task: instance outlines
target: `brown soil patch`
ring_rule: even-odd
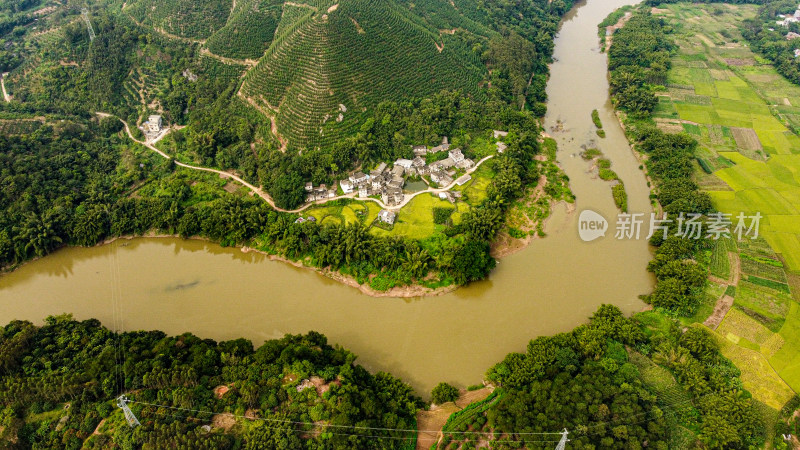
[[[741,275],[741,262],[739,256],[736,252],[729,252],[728,256],[730,263],[730,284],[735,286],[739,283]]]
[[[331,389],[331,385],[336,385],[340,387],[341,383],[338,379],[332,381],[328,383],[322,378],[317,376],[312,376],[308,381],[314,386],[316,390],[318,395],[321,396],[327,392]]]
[[[285,375],[282,381],[283,384],[285,384],[293,382],[297,380],[297,375],[292,373],[288,373],[290,374]]]
[[[253,409],[247,409],[245,413],[245,418],[249,419],[250,420],[254,420],[258,418],[258,415],[257,410]]]
[[[495,239],[492,244],[490,253],[493,258],[501,258],[515,253],[525,248],[534,240],[539,238],[538,234],[529,234],[522,238],[515,238],[509,235],[506,231],[502,231]],[[536,187],[529,191],[525,200],[525,205],[529,206],[536,202],[541,196],[547,181],[546,176],[541,176]],[[526,221],[518,227],[522,231],[529,232],[537,229],[538,221],[532,221],[523,211]],[[552,214],[553,203],[551,202],[550,209]]]
[[[730,129],[738,147],[747,150],[764,150],[755,131],[749,128],[743,128],[731,127]]]
[[[606,27],[606,32],[605,49],[606,53],[610,48],[612,44],[613,39],[613,35],[616,30],[622,28],[625,24],[632,16],[632,12],[626,12],[625,14],[616,24]]]
[[[732,306],[734,301],[733,297],[724,294],[723,297],[718,300],[715,306],[714,312],[704,321],[704,325],[705,325],[713,330],[716,330]]]
[[[229,193],[234,193],[239,189],[238,185],[234,183],[228,182],[222,189]]]
[[[106,419],[102,419],[98,424],[92,434],[95,435],[99,435],[103,434],[100,432],[101,427],[105,424]]]
[[[684,131],[681,122],[679,121],[667,119],[657,118],[655,121],[658,128],[663,131],[667,133],[679,133]]]
[[[230,389],[230,386],[221,385],[214,388],[213,392],[216,398],[219,399],[223,397]]]
[[[215,428],[221,428],[228,432],[236,423],[236,418],[231,414],[217,414],[212,416],[211,425]]]
[[[727,65],[734,66],[751,66],[756,64],[755,60],[751,58],[723,58]]]
[[[417,412],[417,421],[418,430],[416,450],[426,450],[439,441],[442,436],[441,432],[442,428],[451,414],[460,410],[472,403],[485,399],[494,389],[492,386],[473,391],[463,391],[456,401],[434,406],[430,410]]]

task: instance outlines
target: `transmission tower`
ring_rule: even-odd
[[[127,397],[125,395],[121,395],[117,400],[117,406],[123,410],[126,419],[130,427],[133,428],[141,425],[136,417],[127,405],[128,401]]]
[[[556,450],[565,450],[566,448],[566,443],[570,440],[566,437],[569,433],[566,428],[565,428],[563,432],[561,434],[561,438],[558,444],[557,445]]]
[[[89,17],[89,13],[87,8],[83,8],[82,11],[83,20],[86,22],[89,34],[90,40],[91,43],[94,40],[96,36],[90,21]]]

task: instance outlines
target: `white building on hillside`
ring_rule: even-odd
[[[162,117],[159,115],[150,115],[147,124],[149,131],[156,133],[160,132],[162,127]]]

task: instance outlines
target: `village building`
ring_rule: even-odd
[[[455,167],[466,170],[471,168],[475,166],[475,164],[473,160],[466,158],[461,161],[456,163]]]
[[[383,173],[379,173],[381,174],[376,175],[371,178],[371,185],[373,190],[379,190],[383,187],[386,182],[386,181],[385,177]]]
[[[381,210],[378,215],[379,220],[380,220],[385,223],[391,225],[393,225],[396,219],[396,213],[386,210]]]
[[[354,184],[352,185],[361,185],[361,184],[366,182],[369,178],[369,176],[361,172],[355,172],[355,173],[349,176],[349,180]]]
[[[157,133],[161,131],[162,125],[162,117],[159,115],[152,115],[148,117],[147,126],[150,132]]]
[[[428,149],[427,146],[421,145],[423,146],[413,146],[412,149],[414,155],[417,156],[424,156],[428,153]]]
[[[495,139],[497,139],[505,137],[509,134],[508,133],[507,131],[496,130],[493,130],[493,135]]]
[[[399,159],[394,162],[394,166],[399,166],[403,167],[404,170],[407,170],[412,167],[412,161],[407,159]]]
[[[450,147],[450,145],[447,137],[444,137],[441,145],[434,147],[428,151],[430,152],[428,153],[437,153],[441,151],[448,151]]]
[[[502,153],[508,148],[507,144],[506,144],[502,142],[497,142],[496,145],[498,153]]]
[[[388,206],[393,206],[401,204],[404,198],[404,194],[403,194],[401,189],[397,188],[389,187],[383,191],[382,195],[382,199],[384,203]]]
[[[458,163],[464,160],[464,156],[461,150],[457,148],[456,149],[450,150],[448,153],[449,158],[455,163]]]
[[[363,184],[358,186],[358,197],[361,198],[365,198],[370,196],[372,192],[371,191],[371,187],[369,187],[365,184]]]
[[[370,173],[371,177],[372,178],[380,176],[386,169],[387,167],[386,163],[382,162],[379,166]]]
[[[431,173],[430,177],[432,181],[436,183],[440,186],[446,186],[450,184],[453,180],[451,176],[446,173],[442,171],[437,171]]]
[[[405,180],[401,177],[394,177],[388,182],[388,186],[394,188],[402,189],[405,183]]]
[[[434,162],[429,166],[431,172],[449,169],[455,165],[455,162],[449,157],[442,160]]]
[[[391,171],[391,175],[394,177],[402,177],[405,171],[404,167],[403,167],[399,165],[395,165]]]
[[[344,194],[349,194],[353,192],[354,191],[353,184],[349,181],[351,180],[341,180],[339,183],[340,187],[341,187]]]
[[[418,156],[412,162],[412,167],[416,172],[417,174],[422,175],[426,174],[428,170],[427,171],[427,166],[426,161],[422,158]]]
[[[308,193],[306,197],[306,202],[310,203],[318,200],[322,200],[336,197],[335,184],[332,189],[328,189],[327,184],[322,184],[316,188],[314,188],[312,183],[305,183],[305,189]]]

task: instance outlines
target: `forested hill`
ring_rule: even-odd
[[[496,10],[472,0],[453,2],[426,0],[411,3],[395,0],[377,2],[366,0],[317,0],[306,3],[283,2],[280,18],[251,27],[237,19],[240,24],[226,27],[209,39],[208,47],[227,56],[259,57],[264,51],[259,47],[243,53],[235,44],[243,35],[260,33],[252,42],[263,42],[266,27],[274,30],[271,42],[258,66],[247,74],[240,93],[267,114],[276,115],[278,132],[289,142],[299,146],[325,146],[357,130],[366,112],[382,101],[426,97],[444,89],[461,91],[481,99],[487,99],[488,70],[493,63],[506,73],[497,77],[509,83],[515,103],[528,95],[526,84],[533,72],[546,73],[543,63],[548,60],[554,27],[567,5],[551,6],[533,11],[528,7],[517,12],[530,14],[530,23],[514,23]],[[532,94],[531,105],[543,100],[539,94]],[[528,39],[520,38],[512,32],[524,33]],[[530,92],[544,88],[538,82]],[[516,48],[504,45],[510,38]],[[233,42],[230,47],[221,43]]]

